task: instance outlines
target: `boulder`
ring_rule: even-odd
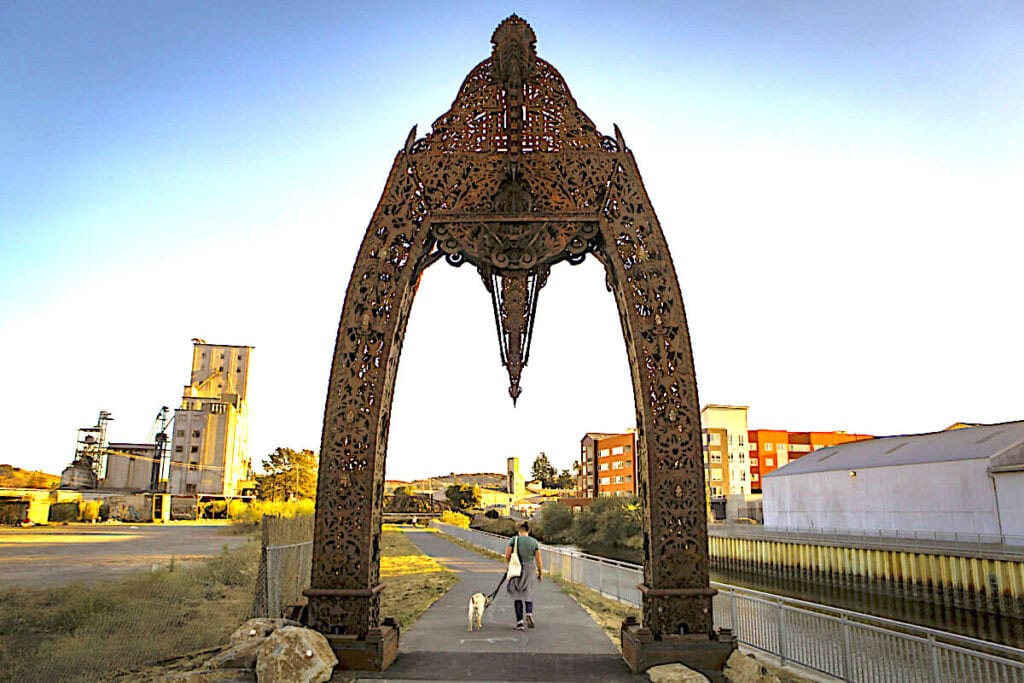
[[[779,677],[772,673],[755,658],[751,655],[746,655],[737,650],[730,655],[726,663],[724,673],[726,680],[732,683],[780,683]]]
[[[256,678],[252,669],[218,669],[180,672],[167,674],[155,680],[166,681],[176,683],[256,683]]]
[[[286,626],[300,626],[297,622],[284,619],[256,618],[249,620],[233,632],[229,639],[229,643],[223,650],[212,657],[204,663],[202,669],[251,669],[255,667],[258,650],[265,638],[279,628]]]
[[[651,683],[709,683],[709,679],[704,674],[689,668],[682,664],[678,663],[672,663],[649,668],[646,672]]]
[[[232,633],[229,640],[230,644],[234,645],[238,642],[264,638],[277,629],[286,626],[302,626],[299,623],[288,619],[275,618],[254,618],[248,620]]]
[[[263,641],[258,650],[256,665],[257,680],[261,683],[324,683],[330,679],[337,659],[327,639],[317,631],[295,626],[285,626],[275,630]]]

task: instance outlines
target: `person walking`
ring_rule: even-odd
[[[518,534],[510,540],[504,556],[507,564],[514,549],[522,566],[521,574],[508,580],[506,590],[513,600],[516,619],[516,630],[523,631],[525,627],[534,628],[535,624],[533,616],[533,591],[536,583],[542,581],[543,571],[542,558],[538,541],[529,535],[529,523],[523,520],[518,527]]]

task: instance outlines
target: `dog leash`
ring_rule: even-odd
[[[491,601],[495,598],[498,592],[505,581],[506,580],[507,572],[502,574],[502,576],[498,584],[492,593],[487,596]]]

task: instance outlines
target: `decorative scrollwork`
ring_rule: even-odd
[[[700,426],[692,359],[681,295],[666,243],[632,157],[617,127],[614,138],[602,135],[578,107],[560,74],[535,53],[536,36],[526,22],[513,15],[494,31],[492,54],[469,73],[450,109],[418,140],[412,131],[397,158],[361,246],[347,291],[339,326],[325,410],[309,608],[310,625],[322,631],[364,637],[379,624],[379,565],[384,466],[394,384],[405,328],[419,278],[425,268],[443,257],[450,265],[474,264],[492,296],[503,361],[508,370],[513,401],[519,396],[521,373],[528,359],[537,299],[551,267],[562,260],[578,264],[591,252],[606,266],[607,282],[618,304],[633,377],[638,427],[638,485],[644,504],[645,568],[644,623],[655,634],[708,632],[711,626]]]

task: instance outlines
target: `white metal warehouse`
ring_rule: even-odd
[[[1011,422],[916,435],[885,437],[840,445],[815,451],[763,477],[764,526],[783,529],[887,530],[1024,536],[1024,422]]]

